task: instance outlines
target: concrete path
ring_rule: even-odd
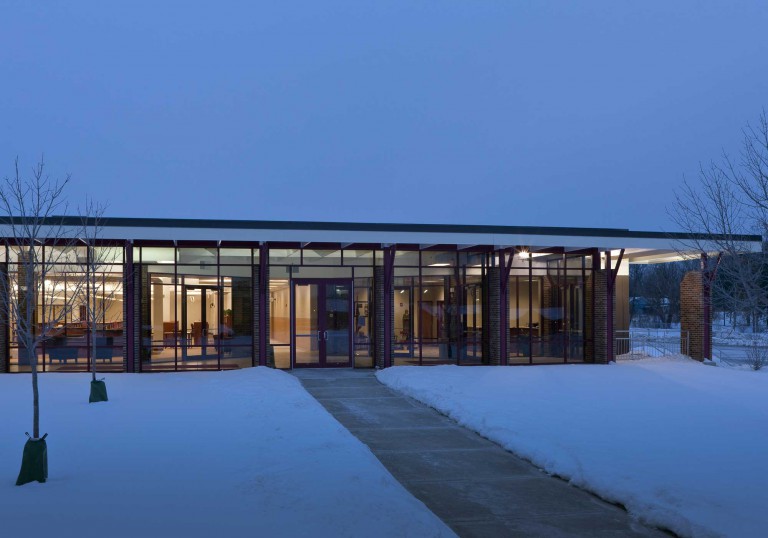
[[[306,389],[353,434],[366,444],[397,480],[462,537],[538,536],[550,538],[565,536],[614,537],[639,536],[668,536],[660,531],[647,528],[632,520],[624,511],[543,472],[491,442],[462,427],[427,406],[391,390],[378,382],[371,370],[334,369],[330,370],[293,370]]]

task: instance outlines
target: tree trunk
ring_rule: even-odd
[[[36,350],[32,349],[35,356],[31,357],[32,373],[33,403],[33,436],[36,440],[40,437],[39,432],[39,396],[38,383],[37,360]]]
[[[92,273],[89,281],[93,283],[87,291],[87,295],[93,295],[93,304],[91,308],[89,297],[87,299],[89,306],[89,325],[91,336],[91,359],[92,381],[96,381],[96,350],[97,346],[96,337],[97,300],[96,293],[96,282],[95,271],[89,264],[89,270]]]

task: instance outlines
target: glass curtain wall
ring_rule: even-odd
[[[293,359],[296,366],[316,366],[350,364],[360,367],[369,367],[373,365],[372,333],[373,329],[373,272],[374,250],[338,249],[306,248],[269,248],[269,344],[273,351],[276,368],[291,369]],[[353,293],[349,302],[348,289]],[[321,304],[325,312],[317,311]],[[324,291],[322,299],[317,294]],[[320,325],[326,330],[320,331]]]
[[[123,247],[96,247],[89,252],[85,247],[40,247],[37,256],[41,261],[38,269],[29,274],[23,261],[24,255],[19,249],[11,248],[8,253],[8,270],[7,281],[13,304],[25,304],[25,294],[34,294],[34,330],[37,335],[46,330],[46,337],[36,350],[23,349],[19,337],[20,321],[12,311],[9,321],[9,372],[30,372],[32,352],[37,355],[39,371],[83,372],[91,370],[91,357],[95,354],[98,371],[123,371],[124,336]],[[43,271],[46,279],[40,281]],[[89,261],[96,261],[91,268]],[[23,315],[23,310],[14,309]]]
[[[458,296],[463,298],[460,307],[460,351],[459,358],[460,364],[475,365],[482,364],[483,356],[483,321],[484,299],[483,278],[484,270],[483,263],[485,256],[480,253],[460,253],[458,278],[459,282]]]
[[[584,362],[586,350],[585,342],[591,338],[592,327],[587,323],[587,310],[585,284],[591,275],[591,257],[580,255],[533,253],[522,252],[515,255],[508,285],[509,333],[508,364],[535,364],[573,362]]]
[[[253,264],[258,261],[258,252],[249,248],[190,247],[170,248],[164,247],[136,247],[133,258],[141,270],[141,367],[142,371],[228,369],[253,366],[254,362],[254,309]]]
[[[480,364],[482,360],[483,310],[483,272],[482,255],[452,251],[410,251],[400,250],[395,253],[394,306],[394,332],[395,346],[393,352],[395,365],[418,364]]]

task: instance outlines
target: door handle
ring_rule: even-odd
[[[324,333],[324,340],[327,341],[328,339],[328,331],[327,330],[323,331]]]
[[[317,333],[317,341],[320,342],[322,340],[321,335],[321,331],[318,330]]]

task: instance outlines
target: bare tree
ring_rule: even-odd
[[[85,283],[85,300],[86,314],[90,339],[90,363],[92,373],[90,402],[108,401],[105,382],[96,378],[98,359],[105,359],[112,354],[110,339],[106,334],[109,321],[122,321],[122,309],[115,315],[114,305],[117,296],[122,293],[121,275],[116,277],[112,272],[116,264],[122,264],[122,248],[101,245],[104,215],[107,206],[88,197],[79,212],[81,221],[80,239],[86,248],[85,255],[79,259]]]
[[[670,328],[673,323],[679,321],[680,307],[680,284],[686,271],[694,269],[696,265],[689,262],[668,262],[666,263],[630,266],[630,283],[632,296],[643,300],[643,314],[648,314],[657,320],[658,324],[661,328]],[[641,312],[635,312],[636,316]]]
[[[32,435],[25,446],[22,468],[17,485],[35,480],[43,482],[47,479],[47,449],[44,436],[40,438],[40,417],[37,349],[43,341],[57,335],[71,308],[82,281],[75,281],[70,288],[55,285],[51,276],[71,269],[70,261],[76,245],[62,215],[68,209],[63,194],[70,178],[50,180],[45,171],[45,163],[42,158],[27,177],[22,174],[17,158],[14,176],[4,178],[0,192],[0,224],[3,229],[2,236],[9,255],[6,273],[0,279],[0,313],[10,324],[18,344],[19,363],[29,363],[31,372],[33,403]]]
[[[739,158],[735,160],[725,153],[721,161],[700,167],[698,182],[693,184],[685,180],[669,213],[680,229],[693,235],[681,241],[681,249],[698,251],[703,254],[701,267],[711,275],[717,275],[712,285],[713,300],[729,303],[733,309],[752,318],[753,329],[757,329],[757,319],[764,317],[768,308],[768,296],[766,284],[768,272],[768,257],[764,251],[753,252],[753,243],[746,235],[761,235],[764,239],[768,228],[768,117],[763,110],[756,127],[748,125],[743,131],[743,143]]]
[[[768,348],[757,341],[753,341],[747,348],[746,352],[747,364],[751,369],[756,371],[760,370],[768,365]]]

